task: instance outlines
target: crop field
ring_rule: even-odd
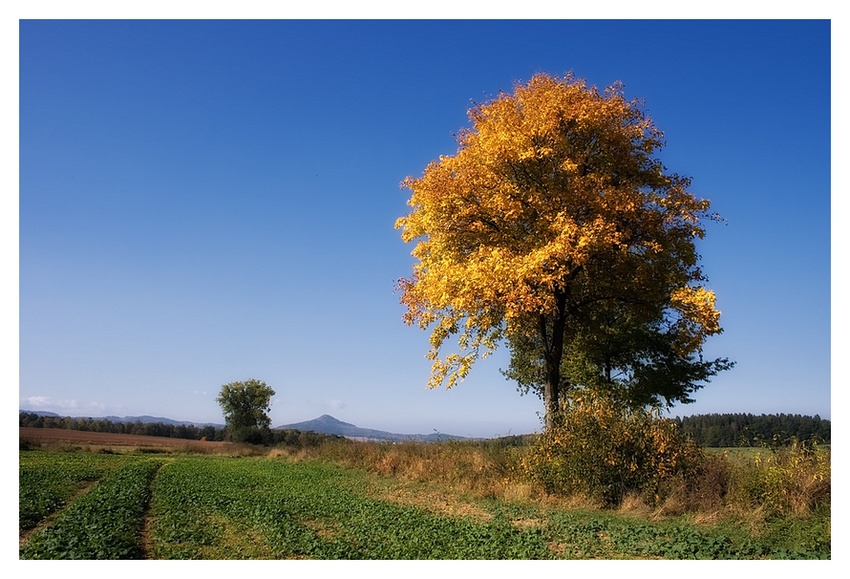
[[[139,452],[106,453],[36,449],[20,451],[20,559],[401,559],[805,559],[830,558],[829,545],[802,542],[784,543],[781,532],[755,539],[738,525],[704,527],[682,518],[662,522],[611,512],[557,508],[543,503],[475,498],[426,485],[371,474],[366,471],[315,459],[296,460],[274,455],[240,457]]]

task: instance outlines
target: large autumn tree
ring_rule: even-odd
[[[620,334],[655,327],[655,337],[667,339],[663,352],[681,360],[697,360],[706,337],[721,331],[713,293],[705,287],[694,242],[703,236],[710,203],[689,193],[690,179],[667,171],[655,155],[663,145],[663,135],[644,111],[641,101],[625,99],[619,83],[601,91],[570,74],[560,78],[540,74],[468,112],[472,125],[458,133],[459,151],[429,164],[420,178],[408,177],[402,184],[411,190],[410,213],[396,222],[405,242],[415,243],[413,275],[398,282],[407,323],[431,329],[429,358],[434,362],[429,387],[453,386],[468,374],[475,361],[490,354],[506,338],[511,345],[516,368],[535,363],[535,373],[525,375],[530,384],[540,387],[549,427],[564,396],[575,386],[564,362],[590,362],[600,368],[597,344],[612,332],[610,321],[621,317],[629,322],[614,324]],[[444,352],[445,342],[456,335],[457,348]]]

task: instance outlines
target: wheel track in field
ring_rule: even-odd
[[[161,463],[148,482],[148,488],[149,490],[148,499],[143,512],[138,545],[139,545],[141,559],[152,559],[151,553],[153,544],[152,531],[153,520],[150,514],[151,503],[153,496],[153,483],[159,471],[166,463]]]
[[[19,531],[19,549],[26,545],[31,536],[50,526],[68,508],[84,495],[97,486],[100,481],[91,481],[84,485],[68,499],[64,505],[46,517],[32,528]],[[152,534],[152,520],[149,514],[152,495],[152,483],[164,462],[152,476],[147,486],[151,490],[143,513],[139,539],[140,559],[151,559]]]
[[[31,536],[49,526],[68,508],[81,497],[87,493],[97,485],[99,481],[89,481],[74,493],[65,503],[62,507],[51,513],[42,520],[34,527],[26,530],[19,530],[19,548],[22,548],[28,541]]]

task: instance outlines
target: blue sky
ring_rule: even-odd
[[[541,401],[522,395],[498,372],[506,363],[504,351],[476,366],[468,379],[451,390],[426,390],[428,333],[403,325],[394,280],[409,274],[413,260],[392,224],[408,210],[401,180],[420,175],[429,161],[457,151],[453,134],[468,124],[466,110],[538,72],[573,73],[600,87],[622,80],[627,97],[639,97],[667,137],[660,157],[670,170],[693,177],[693,193],[709,199],[728,224],[711,224],[700,249],[726,332],[707,343],[707,356],[728,356],[738,364],[696,393],[696,404],[674,408],[672,415],[719,412],[794,413],[830,416],[831,26],[826,20],[716,21],[517,21],[27,21],[19,27],[19,407],[82,416],[147,414],[201,422],[224,422],[214,398],[224,383],[258,377],[276,390],[271,413],[273,426],[329,414],[360,426],[392,431],[490,436],[539,430]]]

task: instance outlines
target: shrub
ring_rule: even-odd
[[[713,513],[722,509],[726,503],[735,475],[735,464],[726,452],[722,454],[706,454],[700,462],[699,466],[692,471],[687,481],[685,493],[690,510],[706,513]]]
[[[702,457],[701,449],[682,434],[674,420],[661,418],[656,411],[628,410],[603,397],[589,398],[577,398],[563,408],[554,426],[541,434],[532,450],[524,459],[525,472],[535,481],[543,485],[547,492],[565,495],[581,495],[607,506],[617,506],[626,494],[638,493],[651,505],[663,498],[664,484],[688,474],[697,467]]]
[[[750,464],[743,467],[735,482],[734,492],[739,501],[749,506],[764,507],[770,513],[804,515],[821,506],[828,506],[831,494],[831,477],[830,450],[813,443],[803,443],[795,440],[787,447],[765,449],[757,453]]]

